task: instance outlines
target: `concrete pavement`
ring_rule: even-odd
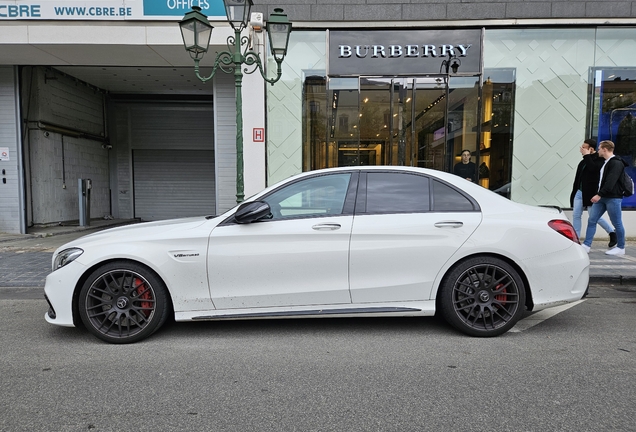
[[[10,288],[18,290],[25,288],[43,288],[46,276],[50,273],[52,256],[56,248],[67,242],[86,234],[115,226],[139,222],[135,220],[91,220],[91,227],[80,227],[75,225],[42,227],[31,229],[29,234],[23,235],[17,235],[0,233],[0,288]],[[636,286],[636,240],[630,239],[627,243],[625,256],[609,256],[604,253],[607,249],[607,238],[594,241],[589,257],[591,262],[590,275],[590,284],[601,284],[624,285]]]

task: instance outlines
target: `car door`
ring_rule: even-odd
[[[353,303],[425,300],[429,298],[432,285],[440,269],[481,223],[481,213],[477,204],[472,198],[447,183],[416,173],[371,171],[361,174],[358,200],[353,224],[350,253],[350,289]]]
[[[238,224],[230,219],[213,230],[209,240],[208,270],[211,295],[216,308],[223,309],[338,304],[351,302],[348,283],[348,256],[358,172],[340,172],[307,177],[284,185],[259,200],[269,203],[272,215],[271,219],[245,224]]]

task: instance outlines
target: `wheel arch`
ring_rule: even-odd
[[[83,325],[79,312],[79,302],[80,292],[84,284],[90,275],[98,268],[104,265],[114,262],[127,262],[142,266],[159,279],[166,287],[168,303],[168,316],[174,316],[174,309],[172,297],[169,287],[159,273],[146,264],[136,260],[125,258],[114,258],[99,262],[88,268],[85,271],[78,280],[73,292],[72,305],[72,310],[73,322],[76,327]]]
[[[520,266],[513,260],[506,256],[495,253],[475,253],[464,257],[463,257],[448,268],[440,279],[437,287],[437,291],[441,288],[451,272],[460,264],[470,259],[478,257],[491,257],[501,259],[513,267],[524,283],[525,297],[525,306],[528,311],[533,311],[534,305],[532,294],[527,276]],[[436,294],[436,310],[439,310],[439,306],[440,296]]]

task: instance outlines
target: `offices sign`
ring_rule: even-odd
[[[36,0],[32,1],[18,0],[0,0],[0,21],[5,20],[128,20],[174,20],[181,19],[185,13],[191,10],[192,6],[200,6],[203,12],[212,20],[225,20],[225,11],[222,0],[85,0],[81,1],[59,0]]]
[[[408,75],[435,74],[446,73],[444,61],[456,64],[458,73],[480,74],[481,65],[481,30],[411,30],[389,31],[329,31],[329,56],[328,75],[334,76],[385,75],[393,76]]]

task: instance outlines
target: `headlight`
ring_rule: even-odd
[[[61,251],[54,259],[52,271],[54,271],[68,264],[73,261],[80,256],[83,252],[83,250],[78,248],[72,248]]]

